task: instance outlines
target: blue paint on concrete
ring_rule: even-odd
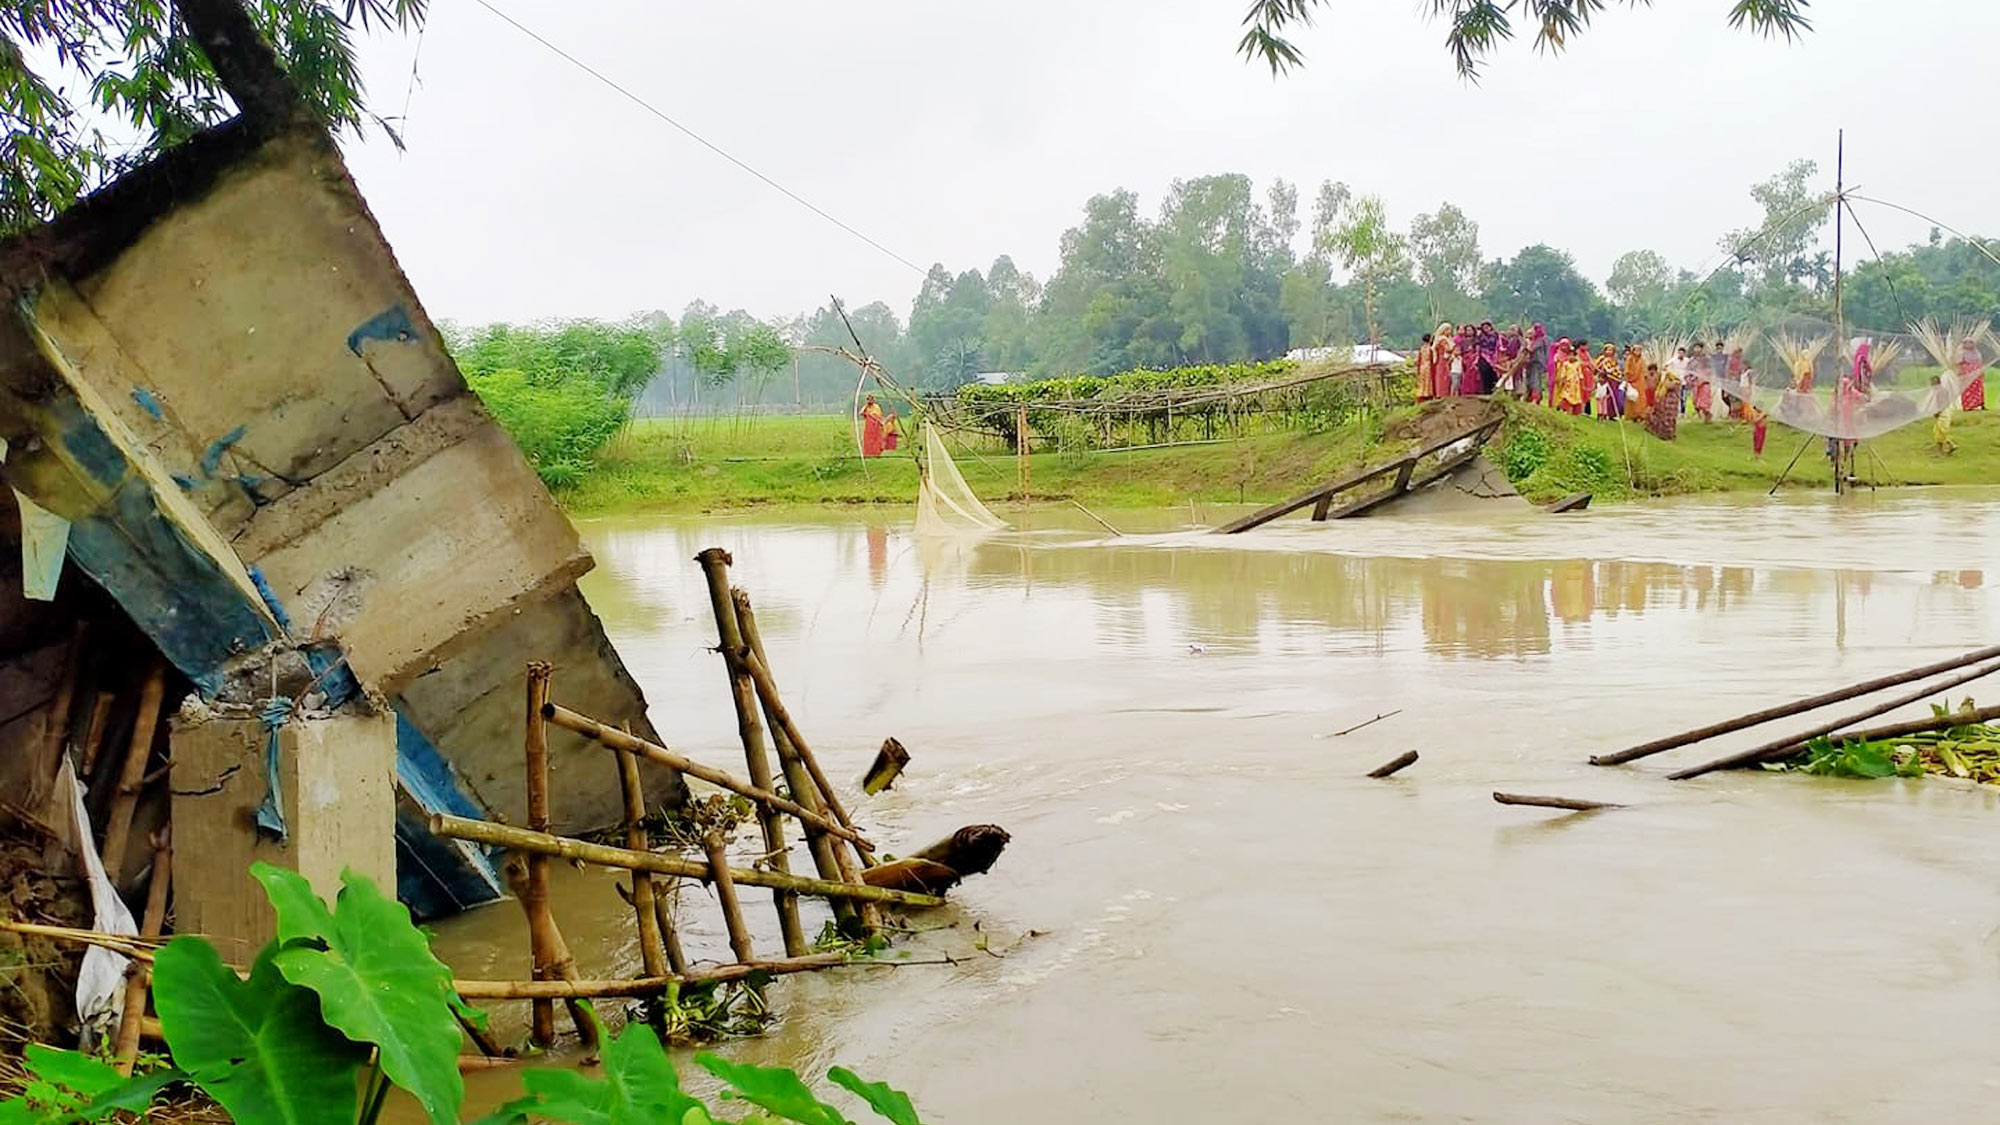
[[[192,492],[200,487],[199,483],[193,478],[184,474],[174,474],[171,478],[178,487],[185,492]]]
[[[346,341],[347,349],[357,357],[362,355],[362,342],[369,340],[380,340],[390,342],[408,342],[415,339],[416,332],[408,311],[401,303],[391,306],[363,323],[350,333]]]
[[[247,432],[247,426],[239,425],[210,444],[204,452],[200,464],[203,477],[214,477],[223,457],[231,447],[240,442]]]
[[[142,387],[133,387],[132,396],[137,404],[148,414],[156,420],[164,420],[164,412],[162,403],[149,391]]]
[[[422,840],[406,840],[399,815],[399,893],[403,891],[405,864],[417,864],[447,904],[431,913],[443,913],[502,898],[503,883],[490,858],[481,847],[431,838],[427,826],[418,823],[413,834]],[[486,813],[466,792],[454,771],[436,747],[399,709],[397,715],[397,770],[399,785],[423,814],[440,813],[484,820]],[[422,915],[424,904],[406,897],[404,901]]]
[[[52,404],[56,431],[63,450],[96,483],[107,489],[115,487],[127,476],[131,466],[124,454],[93,419],[77,403],[64,399],[58,405]]]
[[[316,689],[323,693],[329,708],[337,708],[361,693],[361,688],[337,641],[331,640],[308,641],[302,648],[308,667],[314,674]]]

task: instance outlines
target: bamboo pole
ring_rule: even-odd
[[[26,804],[32,807],[42,807],[51,791],[72,732],[71,716],[86,650],[87,624],[78,621],[65,653],[64,666],[49,712],[41,758],[35,765],[29,784]]]
[[[1780,750],[1789,752],[1791,747],[1834,732],[1851,725],[1921,701],[1930,696],[2000,670],[2000,660],[1978,665],[1961,674],[1897,697],[1889,701],[1760,745],[1669,774],[1670,780],[1687,780],[1718,770],[1750,765],[1767,759]]]
[[[1495,792],[1492,797],[1498,803],[1509,805],[1553,808],[1581,812],[1620,808],[1625,806],[1613,803],[1545,796],[1520,795]]]
[[[506,1053],[487,1031],[481,1029],[460,1007],[467,1006],[462,992],[458,997],[460,1005],[455,1005],[453,1010],[456,1020],[477,1049],[489,1060],[504,1058]]]
[[[850,829],[853,823],[818,763],[816,757],[780,698],[768,667],[753,653],[746,654],[744,662],[756,688],[774,719],[790,740],[819,790],[822,799],[835,822]],[[845,835],[865,857],[874,852],[872,845],[854,835]]]
[[[1378,779],[1387,778],[1419,760],[1419,753],[1414,750],[1406,752],[1395,759],[1369,772],[1367,776],[1372,779]]]
[[[651,876],[635,872],[632,876],[632,901],[637,927],[643,971],[647,977],[659,977],[667,971],[663,941],[655,905],[655,890]],[[650,844],[643,822],[646,815],[646,804],[637,757],[628,752],[618,752],[617,757],[626,810],[626,846],[633,850],[649,850]]]
[[[678,753],[555,704],[544,705],[543,714],[550,724],[586,737],[612,750],[633,754],[707,782],[793,816],[822,830],[850,840],[861,838],[859,833],[834,822],[825,815],[784,797]]]
[[[550,691],[551,664],[533,660],[526,667],[525,742],[526,801],[529,830],[550,833],[547,727],[544,714]],[[526,879],[520,901],[527,918],[531,949],[531,974],[535,980],[556,979],[556,955],[548,936],[554,925],[548,900],[548,856],[529,852],[525,857]],[[533,1007],[531,1022],[531,1042],[545,1050],[553,1045],[556,1037],[553,1003],[539,1000]]]
[[[731,876],[722,835],[716,831],[705,836],[704,844],[710,875],[725,922],[732,952],[740,963],[754,960],[755,955],[750,935],[743,918],[734,880]]]
[[[461,997],[470,1000],[520,1000],[536,998],[579,999],[642,998],[659,995],[675,985],[734,982],[761,973],[780,975],[839,967],[847,963],[844,954],[835,952],[778,960],[750,961],[714,968],[635,979],[528,982],[469,980],[454,981]]]
[[[151,974],[149,966],[136,960],[128,965],[121,1021],[117,1029],[113,1056],[118,1073],[130,1077],[136,1064]],[[170,827],[163,827],[155,835],[154,859],[140,932],[141,938],[157,938],[163,930],[171,875],[171,852]]]
[[[708,880],[710,875],[707,863],[654,852],[641,852],[531,831],[511,826],[441,814],[430,815],[427,828],[434,835],[631,871],[642,871],[675,877]],[[940,897],[751,869],[731,868],[731,877],[736,884],[789,889],[800,894],[831,898],[839,897],[914,907],[934,907],[944,904]]]
[[[822,811],[816,788],[795,746],[781,724],[773,718],[766,700],[763,705],[773,733],[773,740],[789,790],[801,802],[816,814]],[[839,845],[828,837],[824,828],[808,820],[801,823],[819,878],[844,882],[857,882],[840,862]],[[751,654],[761,663],[766,663],[767,659],[753,607],[747,593],[739,589],[731,593],[744,642]],[[871,912],[864,907],[860,912],[849,900],[836,899],[831,902],[837,925],[847,933],[859,921],[872,933],[877,920],[860,916]]]
[[[166,668],[164,662],[156,662],[144,682],[132,734],[120,772],[120,779],[107,817],[104,844],[101,854],[104,868],[114,883],[118,880],[142,781],[144,777],[164,696]]]
[[[2000,718],[2000,706],[1990,706],[1969,710],[1961,710],[1942,717],[1934,716],[1855,731],[1837,731],[1831,736],[1842,742],[1853,741],[1871,742],[1965,726],[1984,724]],[[1771,760],[1779,760],[1806,749],[1806,744],[1802,742],[1773,753]]]
[[[1593,756],[1590,764],[1604,766],[1621,764],[1767,722],[1906,683],[1942,672],[1949,672],[1976,662],[2000,657],[2000,646],[1992,646],[1918,668],[1883,676],[1646,743],[1617,753]]]
[[[706,578],[745,759],[750,784],[767,792],[774,788],[770,753],[753,685],[743,666],[746,649],[734,602],[729,589],[727,569],[732,560],[727,552],[719,548],[708,548],[695,556]],[[766,802],[758,802],[757,812],[767,862],[774,871],[790,874],[783,815]],[[791,956],[802,955],[808,947],[794,894],[775,889],[772,896],[785,950]],[[723,880],[718,873],[718,890]]]
[[[503,865],[502,870],[509,889],[522,905],[530,934],[531,954],[535,960],[532,972],[536,979],[552,981],[576,980],[578,976],[573,956],[551,910],[544,905],[542,910],[530,909],[528,874],[534,854],[517,848]],[[568,1013],[586,1050],[594,1053],[598,1046],[596,1025],[582,1006],[574,1001],[565,1003]],[[544,1048],[555,1043],[553,1004],[542,1004],[535,1009],[535,1016],[547,1008],[547,1024],[543,1027],[531,1026],[531,1040]],[[535,1038],[546,1034],[546,1040]]]
[[[654,899],[656,923],[662,936],[665,954],[669,969],[676,974],[688,973],[688,962],[682,949],[671,913],[670,892],[655,884]],[[633,878],[645,877],[650,881],[652,877],[648,873],[634,872]]]
[[[864,795],[872,796],[890,788],[910,760],[910,754],[897,738],[892,737],[885,739],[869,769],[864,775],[861,785]]]
[[[96,695],[93,706],[89,726],[85,735],[82,766],[78,772],[79,778],[88,778],[95,764],[101,747],[105,739],[111,710],[117,698],[109,692],[100,691]]]
[[[158,943],[156,939],[142,939],[134,935],[116,934],[77,928],[21,922],[0,918],[0,931],[100,947],[124,957],[150,963]]]

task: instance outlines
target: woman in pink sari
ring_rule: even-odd
[[[1430,395],[1434,398],[1449,397],[1453,392],[1453,376],[1454,362],[1457,354],[1454,336],[1454,326],[1447,321],[1439,325],[1433,339]]]
[[[1968,337],[1962,341],[1958,368],[1963,384],[1960,400],[1960,408],[1966,411],[1986,409],[1984,378],[1985,362],[1975,339]]]

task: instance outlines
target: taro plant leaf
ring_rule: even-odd
[[[1842,759],[1843,772],[1855,777],[1871,779],[1878,779],[1893,776],[1897,767],[1887,752],[1880,748],[1866,743],[1855,743],[1848,747]]]
[[[880,1116],[897,1125],[922,1125],[914,1107],[906,1094],[883,1083],[865,1081],[844,1067],[833,1067],[828,1074],[829,1080],[862,1098]]]
[[[106,1119],[115,1113],[136,1113],[146,1117],[155,1097],[167,1086],[188,1080],[189,1076],[180,1070],[169,1068],[121,1080],[121,1085],[94,1096],[67,1121],[92,1122]]]
[[[807,1125],[853,1125],[838,1110],[814,1097],[795,1071],[785,1068],[733,1063],[711,1053],[704,1052],[696,1056],[697,1063],[731,1087],[732,1092],[728,1096],[747,1101],[784,1119]]]
[[[154,970],[155,995],[164,1034],[177,1063],[237,1121],[271,1125],[351,1125],[357,1110],[357,1074],[367,1050],[325,1026],[315,994],[286,982],[272,961],[277,947],[268,947],[258,958],[247,981],[239,980],[204,939],[183,935],[157,953]]]
[[[463,1081],[456,1064],[461,1034],[453,1015],[455,995],[449,970],[439,962],[401,904],[382,895],[368,879],[346,871],[334,910],[329,912],[301,875],[260,863],[252,866],[277,912],[281,947],[272,960],[285,979],[317,994],[325,1022],[355,1041],[376,1046],[384,1075],[423,1105],[434,1123],[456,1123],[463,1098]]]
[[[686,1125],[705,1125],[710,1120],[702,1104],[682,1091],[671,1060],[648,1025],[633,1023],[607,1045],[602,1056],[604,1078],[598,1081],[571,1070],[537,1069],[522,1073],[522,1085],[535,1097],[503,1108],[502,1112],[532,1112],[534,1117],[580,1125],[652,1125],[657,1122],[682,1122]]]

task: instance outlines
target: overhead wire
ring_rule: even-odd
[[[542,46],[681,133],[829,223],[920,275],[927,275],[927,270],[846,222],[840,219],[700,134],[632,91],[536,32],[486,0],[475,0],[479,5]]]

